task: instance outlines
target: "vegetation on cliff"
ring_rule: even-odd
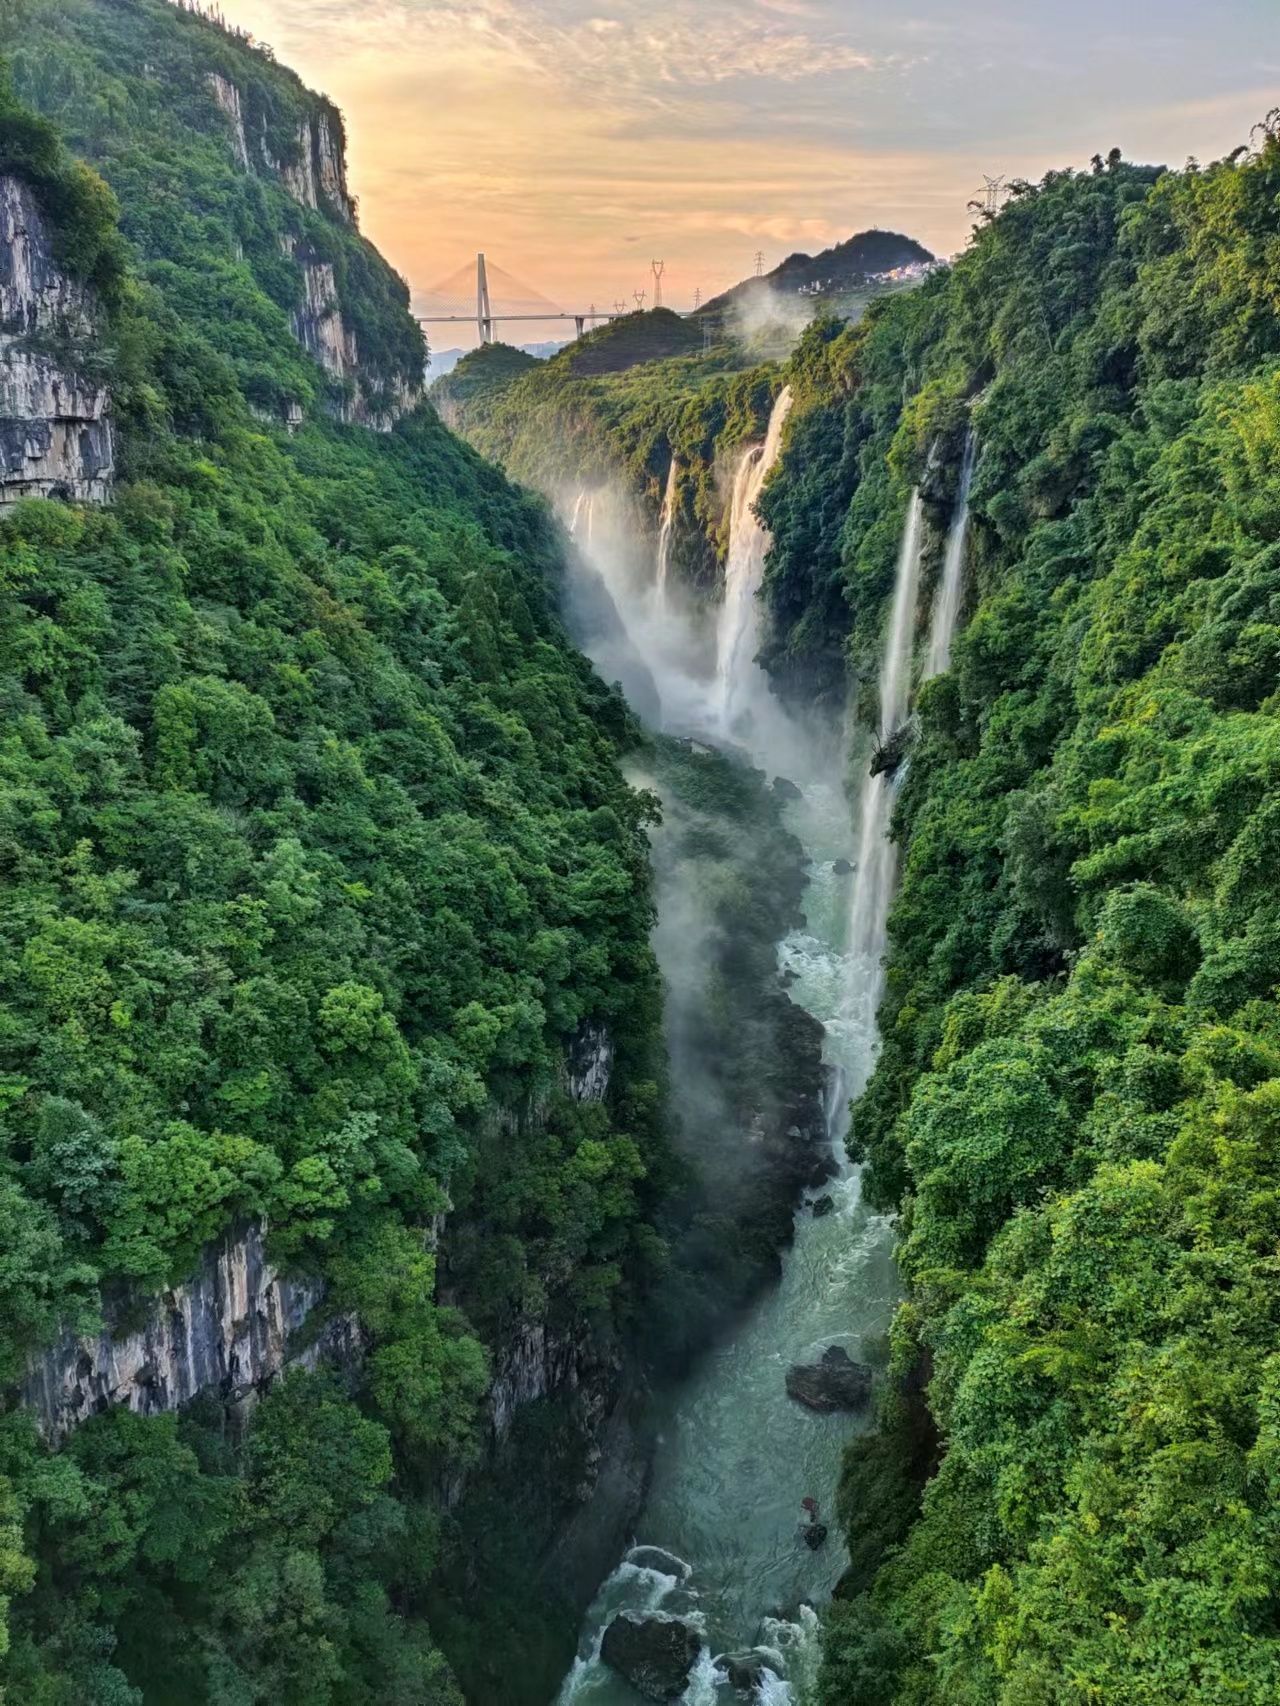
[[[835,630],[862,667],[873,654],[910,484],[945,515],[969,418],[978,434],[967,622],[950,671],[919,694],[919,731],[896,817],[906,863],[894,913],[882,1060],[853,1122],[873,1199],[902,1209],[900,1263],[911,1293],[895,1332],[901,1389],[888,1404],[889,1432],[852,1452],[842,1502],[857,1563],[829,1625],[821,1697],[832,1706],[1269,1701],[1280,1688],[1274,1593],[1280,1562],[1274,1479],[1280,1293],[1274,1271],[1280,1094],[1277,789],[1280,779],[1280,605],[1275,566],[1280,428],[1274,227],[1280,140],[1264,126],[1250,152],[1215,167],[1160,174],[1109,159],[1019,190],[956,266],[849,327],[812,327],[790,374],[797,400],[783,470],[763,501],[776,537],[768,588],[784,643],[829,654]],[[945,1447],[941,1460],[914,1388],[922,1381]]]
[[[618,758],[634,737],[627,711],[566,641],[556,614],[562,545],[545,513],[422,411],[385,437],[334,423],[335,387],[291,335],[294,283],[278,238],[290,232],[331,257],[362,354],[389,383],[421,354],[397,281],[335,210],[301,207],[267,172],[245,171],[205,73],[235,73],[251,137],[261,116],[277,160],[314,100],[260,53],[160,0],[25,0],[2,36],[23,93],[72,128],[119,198],[127,248],[113,232],[111,192],[7,94],[0,103],[0,166],[30,184],[67,258],[110,298],[102,364],[115,398],[123,480],[111,511],[19,503],[0,525],[0,695],[4,703],[0,934],[0,1375],[7,1385],[55,1334],[185,1276],[204,1242],[247,1216],[266,1219],[276,1259],[323,1274],[332,1308],[358,1314],[368,1354],[341,1378],[291,1374],[261,1405],[245,1437],[228,1439],[220,1411],[148,1420],[117,1410],[88,1423],[52,1458],[19,1409],[0,1417],[0,1583],[11,1625],[0,1680],[13,1704],[457,1702],[423,1617],[443,1519],[440,1488],[475,1458],[491,1348],[510,1319],[548,1299],[607,1338],[631,1318],[664,1253],[650,1226],[672,1170],[663,1131],[644,799],[624,784]],[[479,1163],[495,1153],[525,1188],[503,1211],[501,1257],[438,1305],[429,1230],[449,1191],[493,1215]],[[607,1105],[574,1105],[564,1088],[565,1051],[584,1019],[608,1028],[618,1053]],[[310,416],[293,436],[259,418],[292,401]],[[494,1110],[537,1104],[541,1118],[498,1126]]]

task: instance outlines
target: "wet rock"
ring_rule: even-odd
[[[869,774],[873,777],[883,774],[892,777],[907,757],[915,732],[913,723],[909,721],[895,730],[880,743],[872,757]]]
[[[829,1194],[825,1194],[815,1199],[811,1204],[811,1211],[814,1218],[823,1218],[832,1212],[835,1206],[833,1197]]]
[[[605,1632],[601,1648],[601,1659],[630,1683],[644,1699],[659,1702],[678,1700],[685,1690],[701,1647],[700,1635],[691,1626],[677,1619],[623,1612],[616,1617]]]
[[[749,1702],[759,1702],[766,1677],[773,1677],[777,1674],[760,1653],[749,1651],[727,1655],[717,1663],[723,1669],[729,1683],[741,1698]]]
[[[809,1549],[815,1551],[821,1548],[826,1542],[828,1535],[828,1529],[826,1525],[819,1522],[808,1524],[804,1530],[805,1542]]]
[[[836,859],[833,863],[833,870],[836,875],[844,876],[852,874],[855,870],[855,866],[849,859],[841,857]]]
[[[818,1363],[793,1365],[784,1378],[788,1396],[809,1408],[822,1413],[863,1409],[871,1397],[872,1373],[865,1365],[853,1362],[842,1346],[830,1346]]]
[[[784,801],[799,801],[803,799],[803,795],[798,786],[785,777],[778,776],[773,780],[772,789],[775,796]]]
[[[830,1151],[826,1150],[820,1156],[816,1157],[807,1171],[804,1180],[806,1187],[812,1190],[818,1190],[836,1176],[839,1170],[834,1157]]]
[[[627,1554],[626,1562],[640,1568],[653,1570],[665,1575],[670,1575],[683,1579],[688,1572],[688,1566],[674,1554],[658,1546],[643,1545],[632,1548]]]

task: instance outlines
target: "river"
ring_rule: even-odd
[[[890,1222],[869,1212],[844,1153],[848,1100],[862,1090],[874,1064],[886,921],[897,869],[888,835],[895,785],[892,776],[866,777],[851,811],[845,783],[850,744],[842,730],[798,724],[780,709],[757,662],[760,584],[769,540],[753,507],[778,454],[791,397],[784,389],[775,405],[767,438],[742,453],[734,485],[724,593],[712,635],[698,635],[696,612],[681,610],[667,573],[672,485],[668,486],[655,571],[637,574],[610,530],[626,527],[603,493],[578,493],[572,509],[577,540],[608,586],[626,633],[656,683],[661,727],[746,752],[758,767],[796,783],[801,793],[785,810],[809,863],[803,925],[779,946],[792,997],[822,1023],[831,1078],[828,1129],[840,1173],[827,1188],[833,1210],[819,1217],[803,1204],[781,1277],[720,1345],[704,1355],[678,1389],[657,1399],[658,1442],[651,1488],[632,1548],[600,1591],[584,1622],[577,1658],[560,1694],[560,1706],[637,1706],[643,1697],[599,1658],[603,1631],[621,1610],[679,1617],[699,1631],[702,1648],[683,1700],[689,1706],[741,1700],[728,1681],[725,1655],[751,1653],[765,1664],[756,1698],[767,1706],[803,1701],[811,1691],[818,1658],[818,1614],[847,1563],[832,1509],[843,1447],[870,1418],[815,1414],[786,1397],[785,1371],[837,1344],[864,1361],[883,1343],[898,1296]],[[921,507],[913,494],[905,526],[880,670],[881,740],[893,734],[908,714],[921,563]],[[935,602],[927,657],[945,656],[951,636],[937,633],[938,621],[954,624],[959,601],[949,590]],[[804,1542],[805,1498],[815,1498],[830,1535],[814,1550]],[[681,953],[660,911],[653,944],[664,971]],[[962,562],[967,505],[961,501],[948,549]]]

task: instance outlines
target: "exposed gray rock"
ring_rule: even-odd
[[[915,726],[913,721],[909,720],[882,740],[873,753],[868,773],[873,777],[883,774],[892,777],[902,765],[908,755],[915,736]]]
[[[577,1347],[572,1338],[555,1336],[544,1321],[527,1319],[517,1323],[506,1335],[496,1357],[489,1401],[494,1434],[499,1440],[508,1432],[518,1410],[524,1405],[549,1396],[575,1390],[578,1377]]]
[[[834,1211],[834,1198],[829,1194],[824,1194],[814,1200],[811,1204],[811,1212],[814,1218],[822,1218]]]
[[[65,1337],[32,1362],[20,1393],[45,1439],[55,1445],[91,1415],[120,1404],[146,1415],[176,1410],[202,1392],[214,1391],[230,1406],[242,1405],[291,1362],[310,1367],[329,1357],[346,1362],[358,1359],[362,1349],[358,1326],[349,1316],[330,1322],[320,1335],[301,1343],[300,1330],[324,1295],[319,1279],[283,1277],[265,1258],[262,1226],[254,1224],[211,1245],[193,1279],[155,1298],[142,1324],[134,1330]]]
[[[239,89],[233,82],[217,73],[210,72],[206,79],[215,103],[227,118],[231,128],[234,153],[238,163],[246,170],[250,169],[250,163]]]
[[[604,1027],[591,1021],[583,1021],[570,1047],[568,1066],[570,1091],[576,1101],[602,1102],[607,1093],[612,1074],[615,1052],[613,1041]]]
[[[833,863],[833,872],[837,875],[849,875],[853,873],[855,868],[854,864],[846,858],[841,857],[836,859]]]
[[[842,1346],[830,1346],[817,1364],[794,1364],[785,1377],[786,1390],[789,1396],[813,1410],[826,1413],[864,1408],[871,1396],[873,1378],[871,1370],[864,1365],[853,1362]]]
[[[753,1650],[727,1655],[718,1661],[718,1667],[723,1669],[729,1683],[741,1698],[749,1702],[757,1702],[761,1697],[762,1686],[767,1678],[775,1678],[777,1673],[761,1654]]]
[[[612,1621],[604,1635],[601,1648],[601,1659],[622,1676],[647,1700],[666,1702],[676,1700],[685,1690],[701,1647],[700,1636],[691,1626],[677,1619],[623,1612]]]
[[[786,801],[798,801],[803,799],[803,794],[799,787],[787,778],[779,776],[773,779],[772,791],[779,798]]]
[[[89,290],[65,274],[56,263],[49,228],[30,189],[15,176],[0,176],[0,505],[26,497],[50,496],[101,503],[109,497],[115,467],[107,390],[85,373],[96,331],[97,307]]]

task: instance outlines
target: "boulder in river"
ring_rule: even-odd
[[[803,795],[799,787],[787,778],[779,776],[773,780],[772,789],[775,795],[780,799],[788,801],[798,801],[803,799]]]
[[[803,1184],[810,1189],[819,1190],[839,1173],[839,1168],[831,1149],[826,1148],[814,1159],[805,1172]]]
[[[826,1542],[828,1535],[828,1529],[826,1525],[820,1522],[814,1522],[804,1526],[804,1537],[806,1545],[813,1551],[820,1549]]]
[[[873,1376],[869,1368],[853,1361],[842,1346],[830,1346],[817,1363],[792,1365],[785,1377],[786,1390],[789,1396],[809,1408],[822,1413],[863,1409],[871,1397]]]
[[[601,1646],[601,1658],[647,1700],[664,1703],[676,1700],[684,1693],[701,1647],[700,1635],[692,1626],[678,1619],[622,1611],[607,1627]]]
[[[832,1212],[835,1206],[833,1196],[829,1194],[823,1194],[811,1202],[811,1212],[814,1218],[823,1218]]]
[[[833,863],[833,871],[836,875],[843,876],[852,874],[855,868],[854,864],[847,858],[842,857],[836,859]]]
[[[637,1545],[628,1551],[625,1562],[637,1567],[652,1570],[664,1575],[674,1576],[681,1581],[689,1574],[689,1566],[677,1556],[666,1549],[653,1545]]]
[[[761,1699],[766,1677],[775,1678],[777,1673],[760,1652],[746,1651],[727,1655],[718,1661],[718,1667],[723,1669],[729,1684],[743,1700],[754,1703]]]

